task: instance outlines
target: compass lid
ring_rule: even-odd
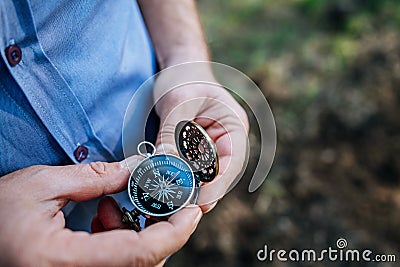
[[[198,124],[192,121],[180,121],[175,130],[175,139],[179,154],[181,158],[185,159],[192,169],[196,179],[202,182],[210,182],[217,176],[219,164],[216,146],[205,130]]]

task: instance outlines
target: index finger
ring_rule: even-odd
[[[185,208],[171,216],[168,221],[156,223],[138,233],[128,230],[116,230],[89,235],[89,234],[81,232],[72,232],[65,230],[56,236],[58,255],[60,259],[65,259],[72,260],[78,266],[154,266],[168,256],[180,249],[186,242],[195,229],[202,215],[200,208],[197,206],[191,206]]]

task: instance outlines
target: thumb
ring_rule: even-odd
[[[118,162],[111,163],[101,162],[93,162],[89,164],[85,164],[65,166],[58,166],[47,169],[50,173],[47,175],[43,175],[40,177],[52,177],[51,190],[53,199],[61,199],[77,201],[86,201],[98,197],[102,195],[115,193],[123,190],[127,185],[130,173],[127,167]],[[136,165],[143,159],[139,156],[132,156],[130,159],[130,165]],[[48,181],[44,185],[48,185]]]

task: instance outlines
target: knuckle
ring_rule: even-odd
[[[96,174],[97,175],[102,176],[106,174],[107,172],[107,168],[106,163],[102,162],[90,162],[88,166],[91,172]]]

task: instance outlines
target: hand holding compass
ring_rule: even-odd
[[[145,141],[140,143],[137,148],[139,154],[146,157],[132,172],[128,184],[128,192],[131,202],[137,208],[131,212],[123,208],[123,222],[128,224],[131,228],[138,232],[141,229],[138,218],[139,214],[148,217],[163,217],[168,216],[178,211],[183,208],[189,203],[195,203],[197,199],[199,187],[201,182],[210,182],[215,178],[218,172],[218,158],[215,146],[211,139],[203,128],[195,122],[189,121],[182,121],[177,126],[175,130],[175,137],[178,150],[180,157],[169,154],[156,154],[156,150],[153,144]],[[151,153],[145,153],[141,151],[141,147],[146,144],[152,147]]]

